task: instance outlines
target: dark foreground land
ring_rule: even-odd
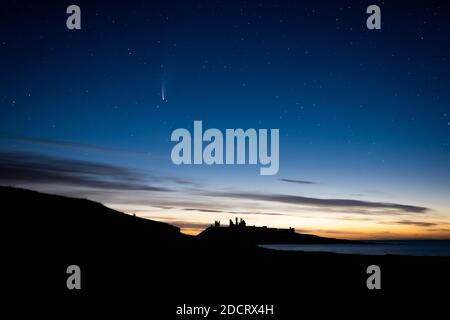
[[[68,198],[0,186],[1,199],[3,203],[2,232],[4,250],[2,254],[3,280],[3,294],[7,293],[6,307],[13,308],[16,315],[29,312],[36,315],[43,311],[48,315],[55,313],[58,318],[64,319],[66,315],[76,313],[90,317],[100,313],[103,318],[112,315],[126,314],[126,319],[134,318],[138,312],[141,319],[200,319],[204,316],[176,316],[176,307],[184,304],[194,306],[211,306],[219,309],[221,304],[274,304],[274,316],[234,316],[238,319],[301,319],[311,312],[320,317],[324,315],[350,315],[366,318],[366,314],[383,313],[394,308],[400,312],[414,313],[417,308],[433,311],[443,307],[442,302],[447,300],[450,287],[450,258],[437,257],[362,256],[321,253],[285,252],[263,249],[246,242],[187,236],[179,233],[179,229],[167,224],[146,220],[118,212],[91,201]],[[366,268],[373,263],[381,267],[381,290],[368,290],[366,286]],[[68,290],[66,286],[66,267],[74,264],[81,267],[81,290]],[[207,318],[229,319],[226,315],[211,315]]]

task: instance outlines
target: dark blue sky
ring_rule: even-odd
[[[67,31],[65,9],[74,1],[7,1],[2,3],[0,19],[0,63],[1,146],[4,168],[31,163],[42,171],[38,164],[67,160],[108,165],[151,174],[142,184],[168,188],[169,192],[139,194],[132,189],[94,187],[56,179],[2,177],[5,183],[29,186],[50,191],[62,191],[60,184],[65,184],[67,193],[81,194],[132,211],[194,229],[219,217],[224,219],[236,212],[261,210],[253,222],[281,226],[293,225],[314,232],[353,232],[357,225],[341,225],[343,218],[358,223],[370,233],[382,237],[384,228],[393,236],[417,233],[428,236],[449,234],[450,204],[448,197],[450,189],[450,73],[450,5],[444,1],[208,1],[76,1],[82,11],[82,30]],[[175,167],[170,160],[170,133],[177,128],[192,128],[194,120],[202,120],[205,128],[280,128],[280,170],[277,176],[262,177],[255,166]],[[250,196],[236,204],[222,203],[227,197],[220,195],[214,215],[207,215],[199,207],[210,190],[296,195],[320,199],[350,199],[380,203],[390,202],[427,208],[425,215],[404,217],[378,212],[365,224],[367,213],[328,204],[311,208],[308,203],[286,208],[260,201],[249,205],[256,198]],[[382,29],[373,31],[366,29],[366,7],[378,3],[382,13]],[[422,227],[425,220],[428,230],[397,230],[395,226]],[[172,208],[152,210],[143,199]],[[312,218],[290,215],[297,211],[318,213]],[[268,216],[270,210],[280,210],[290,218]],[[307,180],[314,184],[285,182],[278,179]],[[82,170],[70,173],[71,177],[93,174]],[[43,171],[61,171],[66,169],[51,167]],[[168,101],[160,100],[163,87]],[[83,186],[96,189],[80,193]],[[102,181],[116,178],[101,176]]]

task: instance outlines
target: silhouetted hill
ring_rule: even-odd
[[[187,236],[180,234],[180,228],[168,224],[141,218],[113,210],[99,203],[87,200],[47,194],[28,190],[9,187],[0,187],[0,193],[2,201],[3,220],[7,228],[15,231],[15,236],[34,240],[27,245],[38,245],[57,246],[63,243],[67,246],[77,247],[81,240],[92,245],[99,244],[111,246],[128,244],[138,241],[144,241],[150,245],[152,240],[169,241],[178,240]]]

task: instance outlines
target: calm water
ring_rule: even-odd
[[[277,244],[271,245],[261,245],[261,247],[272,249],[281,250],[305,251],[318,252],[328,252],[352,254],[373,255],[384,255],[388,254],[397,255],[422,256],[450,256],[450,241],[415,240],[404,241],[400,240],[390,241],[364,241],[368,244],[291,244],[281,245]]]

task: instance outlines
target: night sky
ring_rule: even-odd
[[[450,3],[443,1],[166,1],[2,1],[0,13],[0,183],[95,200],[122,211],[178,225],[186,232],[195,234],[217,219],[225,223],[231,218],[242,217],[250,224],[278,227],[295,227],[297,231],[336,237],[359,238],[450,238]],[[202,120],[204,128],[280,129],[280,170],[276,176],[260,176],[259,165],[177,166],[171,162],[171,132],[178,128],[193,129],[193,120]],[[366,9],[371,3],[381,6],[381,30],[368,30]],[[81,30],[68,30],[66,9],[72,3],[81,7]]]

